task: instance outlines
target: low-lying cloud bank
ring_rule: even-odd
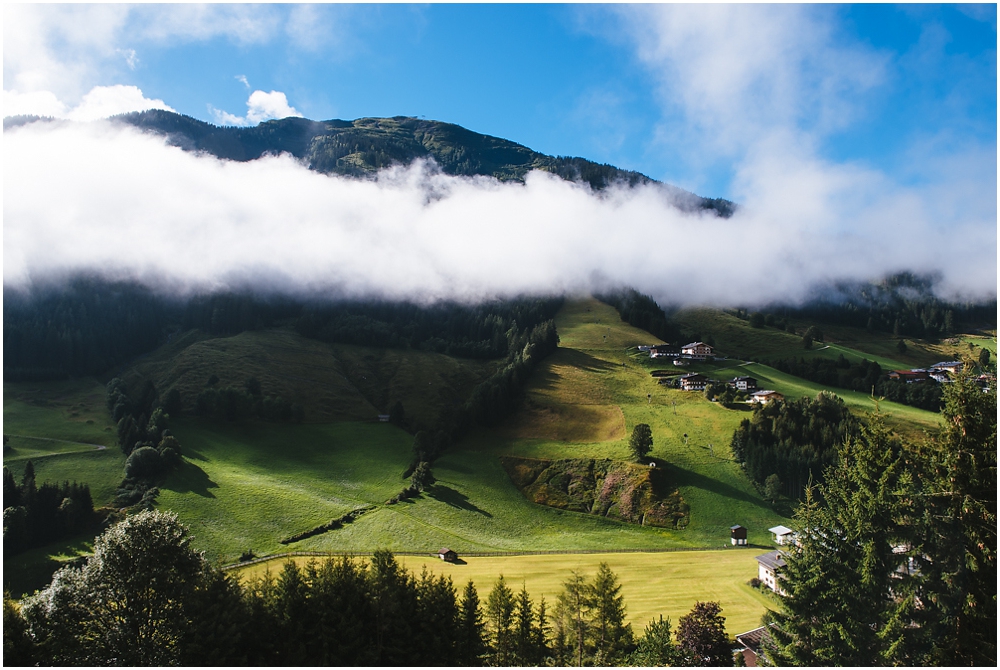
[[[389,169],[370,182],[316,174],[286,155],[240,164],[187,153],[134,129],[102,121],[83,124],[56,122],[30,124],[4,131],[4,285],[19,287],[80,272],[135,278],[166,291],[184,292],[248,286],[290,292],[324,292],[425,301],[441,299],[473,300],[517,293],[582,292],[626,283],[669,304],[750,305],[804,300],[815,285],[837,280],[865,280],[904,270],[941,275],[940,289],[949,297],[996,298],[996,169],[969,175],[968,189],[980,195],[969,205],[968,193],[930,188],[919,191],[895,187],[864,168],[792,160],[784,148],[793,138],[773,137],[774,151],[763,151],[744,165],[740,176],[749,197],[731,219],[680,213],[658,187],[613,188],[601,194],[543,173],[531,173],[524,185],[442,175],[426,164]]]

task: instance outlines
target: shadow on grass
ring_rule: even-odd
[[[428,496],[434,499],[456,508],[471,511],[492,519],[492,514],[478,507],[469,501],[468,497],[461,493],[449,487],[438,484],[425,491]]]
[[[553,365],[565,365],[589,372],[604,372],[620,367],[590,355],[580,350],[559,348],[557,352],[546,358],[546,363]],[[548,390],[554,389],[561,376],[549,368],[542,366],[532,373],[530,388],[537,390],[543,389]]]
[[[734,487],[696,472],[671,464],[667,464],[672,483],[677,486],[691,486],[705,490],[721,496],[750,503],[764,509],[772,509],[768,503]]]
[[[213,482],[202,468],[188,460],[184,460],[182,466],[170,475],[162,488],[179,493],[191,492],[206,498],[216,498],[209,489],[219,488],[217,483]]]

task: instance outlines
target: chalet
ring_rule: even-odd
[[[958,374],[963,368],[963,363],[960,361],[951,361],[947,362],[940,362],[931,366],[931,369],[947,371],[952,374]]]
[[[390,415],[388,414],[379,414],[378,417],[379,422],[389,422],[390,420]]]
[[[747,529],[739,525],[730,526],[731,536],[731,544],[737,546],[747,546]]]
[[[438,557],[443,561],[448,562],[455,562],[458,558],[457,552],[448,548],[442,548],[437,553]]]
[[[683,390],[690,391],[694,390],[697,391],[704,390],[709,380],[705,376],[698,373],[690,373],[681,376],[679,379],[680,388]]]
[[[740,376],[732,379],[727,382],[728,385],[742,391],[757,391],[757,381],[755,378],[747,376]]]
[[[673,361],[673,365],[680,367],[684,367],[689,366],[689,361],[685,360],[685,359],[678,358]]]
[[[769,530],[773,535],[773,541],[779,545],[786,545],[794,543],[795,539],[794,531],[782,525],[770,528]]]
[[[702,342],[694,342],[681,347],[681,354],[690,358],[698,360],[704,360],[713,356],[713,347]]]
[[[663,344],[659,345],[656,345],[649,347],[650,358],[673,357],[677,357],[677,348],[668,344]]]
[[[951,381],[950,374],[947,370],[941,369],[932,368],[927,371],[931,379],[932,379],[939,383],[948,383]]]
[[[779,583],[780,571],[786,564],[782,556],[781,552],[776,550],[756,557],[758,564],[758,578],[773,591],[782,595],[786,594]]]
[[[736,635],[735,640],[743,647],[736,653],[742,653],[745,667],[756,667],[765,641],[770,635],[768,628],[763,626],[746,632]],[[772,623],[770,626],[776,625]]]
[[[761,390],[751,394],[750,403],[766,404],[773,401],[784,401],[784,395],[772,390]]]
[[[890,371],[887,375],[889,379],[900,380],[905,381],[907,384],[912,383],[917,383],[926,381],[931,377],[927,371],[915,369],[913,370],[896,370]]]

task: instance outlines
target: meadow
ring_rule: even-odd
[[[722,606],[728,633],[734,635],[757,627],[765,609],[776,606],[772,598],[748,585],[749,577],[756,576],[757,566],[755,558],[763,549],[731,549],[710,551],[682,551],[655,553],[628,553],[531,555],[490,557],[464,556],[459,563],[446,563],[433,556],[397,555],[398,562],[417,575],[425,567],[432,573],[450,576],[459,592],[470,579],[475,583],[481,601],[485,601],[500,574],[515,592],[524,586],[535,603],[544,596],[548,612],[552,612],[563,583],[574,570],[591,579],[601,562],[606,562],[618,577],[627,608],[627,618],[638,636],[647,623],[661,616],[669,617],[675,628],[680,617],[688,613],[697,601],[718,601]],[[288,559],[302,566],[325,558],[299,557],[259,563],[239,570],[242,579],[248,580],[268,572],[276,576]]]
[[[632,549],[722,549],[728,545],[728,526],[741,523],[760,552],[771,545],[768,527],[788,522],[788,506],[766,502],[733,460],[728,440],[750,407],[726,408],[697,394],[665,387],[649,374],[667,366],[636,349],[657,339],[621,321],[614,309],[593,299],[568,300],[556,318],[561,347],[532,373],[521,408],[497,429],[472,432],[433,463],[437,483],[416,498],[390,505],[384,503],[409,482],[401,476],[411,460],[411,435],[395,426],[375,421],[375,415],[398,398],[404,403],[411,431],[429,425],[491,371],[496,362],[469,361],[431,353],[317,343],[280,328],[215,339],[198,332],[184,333],[125,372],[130,381],[152,380],[161,391],[177,387],[188,405],[214,373],[223,385],[241,386],[247,376],[258,376],[266,393],[287,395],[305,406],[307,421],[301,425],[249,421],[219,424],[187,416],[171,422],[186,457],[184,465],[162,482],[158,506],[178,513],[208,557],[223,564],[234,562],[247,550],[263,557],[289,551],[364,552],[384,547],[397,552],[432,552],[445,545],[460,552]],[[511,483],[499,460],[504,455],[546,458],[629,458],[627,438],[637,423],[650,424],[654,442],[650,455],[668,474],[691,509],[689,526],[681,530],[651,528],[532,504]],[[35,463],[38,479],[87,481],[98,505],[109,503],[122,474],[123,461],[104,404],[104,387],[93,379],[44,384],[5,384],[4,429],[13,436],[3,462],[19,476],[28,457]],[[759,364],[730,359],[686,367],[723,380],[745,373],[791,398],[816,395],[822,387]],[[724,312],[702,312],[735,322],[715,336],[722,354],[734,355],[721,342],[783,355],[806,354],[798,337],[750,327]],[[938,426],[938,415],[901,405],[881,403],[880,408],[898,430],[916,439]],[[342,528],[284,545],[281,541],[359,508],[373,508]],[[87,548],[78,541],[36,550],[34,562],[66,560]],[[875,407],[867,395],[834,389],[857,414]],[[751,555],[738,578],[719,573],[719,583],[741,584],[757,572]],[[670,559],[702,565],[708,553],[685,551]],[[840,343],[827,346],[851,358],[865,354]],[[16,566],[5,561],[5,572],[24,573],[27,553]],[[718,589],[710,569],[698,588]],[[637,601],[635,612],[659,613]],[[746,618],[750,628],[760,612]]]

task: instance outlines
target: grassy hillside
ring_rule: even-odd
[[[131,385],[143,378],[151,379],[162,396],[172,389],[179,390],[186,413],[194,411],[197,395],[206,388],[212,374],[219,378],[217,386],[242,388],[250,376],[258,378],[264,394],[284,397],[304,407],[306,422],[362,421],[374,420],[397,400],[403,401],[405,411],[415,428],[432,426],[445,408],[459,404],[477,383],[489,375],[496,365],[492,362],[455,358],[436,353],[329,344],[305,338],[286,328],[244,332],[234,336],[211,338],[198,331],[188,332],[144,359],[124,376]]]
[[[729,549],[714,551],[646,553],[569,554],[491,557],[462,557],[463,563],[445,563],[435,558],[420,556],[397,556],[397,561],[417,574],[425,567],[432,572],[450,576],[459,591],[470,579],[475,583],[481,600],[485,601],[498,576],[502,574],[510,587],[517,592],[523,584],[536,604],[543,595],[551,609],[571,570],[577,570],[589,578],[595,574],[599,563],[606,562],[618,576],[626,603],[628,620],[639,635],[647,623],[662,614],[676,624],[680,617],[688,613],[696,601],[718,600],[722,605],[728,633],[734,635],[757,627],[765,609],[773,606],[773,601],[764,594],[749,587],[746,582],[757,573],[756,555],[763,553],[758,549]],[[241,569],[239,573],[246,579],[266,573],[278,574],[286,559],[277,559]],[[315,559],[295,556],[294,561],[302,566]]]
[[[117,446],[117,438],[105,405],[104,387],[91,378],[64,382],[4,384],[3,431],[9,438],[9,449],[4,452],[4,463],[20,482],[26,462],[32,460],[38,482],[80,481],[88,483],[96,506],[109,503],[122,476],[124,456]]]
[[[764,501],[734,462],[727,444],[748,408],[727,409],[696,394],[665,388],[649,372],[664,366],[634,348],[657,340],[621,321],[614,309],[592,299],[569,300],[557,316],[561,347],[532,373],[522,407],[496,430],[473,432],[435,461],[436,484],[419,497],[393,505],[383,504],[406,484],[401,475],[411,458],[411,436],[398,428],[371,420],[390,402],[401,399],[414,429],[428,424],[446,407],[459,401],[496,363],[467,361],[432,353],[322,344],[279,329],[213,339],[196,332],[184,334],[136,364],[127,379],[151,378],[162,393],[177,387],[188,404],[214,373],[223,385],[240,386],[249,375],[258,377],[266,393],[290,395],[307,408],[305,424],[213,423],[186,416],[172,423],[186,455],[185,465],[162,484],[159,507],[176,511],[212,559],[230,563],[249,549],[262,556],[291,550],[368,551],[378,548],[427,553],[447,545],[461,552],[482,551],[720,548],[727,546],[729,525],[746,525],[752,544],[769,546],[768,528],[788,520]],[[688,527],[679,530],[651,527],[533,504],[514,486],[501,464],[501,457],[628,460],[627,437],[638,422],[651,425],[654,443],[651,453],[690,508]],[[88,480],[99,503],[108,501],[122,473],[122,460],[104,406],[103,386],[92,380],[61,384],[5,385],[5,431],[16,434],[4,463],[22,467],[26,457],[35,457],[40,478]],[[691,367],[722,379],[748,372],[788,396],[814,395],[822,388],[758,364],[725,361]],[[902,431],[914,434],[937,425],[937,415],[884,402],[882,408]],[[280,541],[365,506],[374,508],[344,527],[286,545]],[[769,331],[751,331],[762,350],[780,351],[793,343],[780,338],[768,346]],[[755,573],[751,555],[746,565],[719,577],[739,585]],[[872,406],[865,395],[836,391],[857,412]],[[80,546],[68,543],[33,554],[42,563]],[[710,554],[686,553],[692,570]],[[754,608],[740,628],[752,627],[761,610]],[[28,569],[21,564],[5,563],[14,573]],[[641,606],[650,613],[667,610]]]
[[[709,308],[688,308],[678,312],[671,318],[687,331],[700,333],[702,337],[713,337],[719,351],[725,355],[742,359],[808,358],[819,356],[835,358],[840,354],[853,361],[863,358],[877,362],[884,369],[905,369],[930,365],[945,360],[954,360],[960,353],[969,351],[968,346],[969,341],[976,347],[986,346],[995,352],[995,338],[971,335],[962,335],[938,341],[903,338],[908,348],[904,354],[900,354],[897,348],[900,339],[889,334],[845,326],[809,323],[792,319],[792,323],[800,333],[811,325],[817,325],[824,334],[824,342],[816,342],[810,350],[804,349],[801,336],[790,334],[772,327],[752,328],[749,323],[721,310]]]

